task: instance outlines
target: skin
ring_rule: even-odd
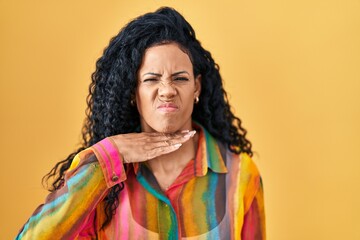
[[[142,64],[139,69],[138,74],[138,85],[136,91],[136,97],[137,107],[140,115],[142,130],[145,132],[157,132],[172,133],[181,130],[186,130],[191,129],[192,124],[191,117],[195,97],[199,96],[200,92],[200,76],[194,77],[192,64],[188,55],[181,50],[176,44],[172,43],[152,47],[146,50],[144,55]]]
[[[178,45],[173,43],[154,46],[147,49],[144,54],[142,63],[138,71],[138,83],[136,91],[136,102],[140,117],[142,133],[123,134],[112,137],[124,159],[126,163],[148,161],[149,166],[160,185],[165,191],[176,178],[189,161],[195,157],[197,142],[197,137],[192,127],[192,121],[191,116],[193,109],[194,99],[200,95],[201,87],[201,75],[194,77],[192,64],[188,55],[180,49]]]

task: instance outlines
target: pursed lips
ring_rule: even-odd
[[[165,103],[160,105],[156,108],[159,110],[163,112],[174,112],[178,110],[179,108],[176,104],[172,103]]]

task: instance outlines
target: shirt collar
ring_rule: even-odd
[[[207,174],[209,167],[213,172],[220,173],[227,173],[227,169],[223,158],[218,144],[215,138],[202,126],[199,123],[193,122],[193,126],[199,135],[197,152],[195,158],[195,165],[194,163],[195,171],[195,175],[199,177]],[[138,174],[141,163],[132,163],[135,174]]]
[[[193,127],[196,129],[199,134],[198,146],[197,153],[195,159],[195,176],[206,176],[209,167],[213,172],[220,173],[227,173],[227,169],[218,144],[215,138],[202,126],[198,123],[193,123]]]

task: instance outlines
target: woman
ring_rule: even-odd
[[[265,227],[261,177],[252,160],[251,143],[245,138],[246,132],[241,126],[241,121],[231,111],[217,66],[209,53],[200,45],[190,24],[176,11],[170,8],[161,8],[155,12],[146,14],[132,21],[113,38],[96,65],[96,70],[92,77],[88,102],[87,121],[83,130],[84,146],[55,166],[45,179],[54,178],[53,188],[45,203],[38,208],[19,233],[17,239],[206,239],[265,239]]]

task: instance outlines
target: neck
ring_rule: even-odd
[[[178,176],[188,163],[191,160],[195,158],[197,148],[198,138],[198,133],[195,136],[185,143],[176,151],[156,158],[148,161],[149,166],[155,177],[159,178],[170,177],[174,177],[173,181]]]

